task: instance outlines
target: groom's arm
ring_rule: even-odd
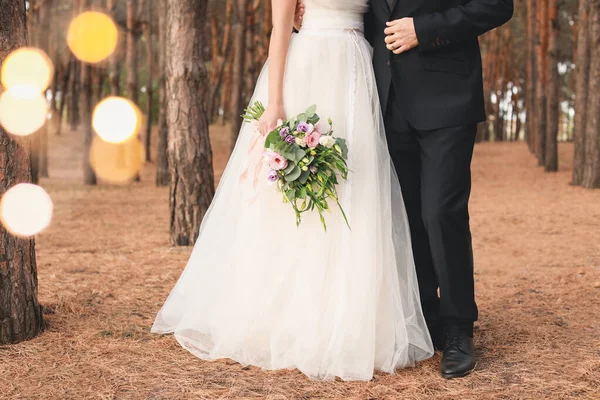
[[[367,41],[373,46],[374,46],[375,21],[375,16],[372,9],[371,5],[369,3],[369,7],[367,11],[364,15],[364,35]]]
[[[446,10],[446,11],[414,17],[414,27],[420,51],[430,51],[439,49],[455,43],[474,38],[505,23],[510,20],[513,14],[513,0],[471,0],[467,4]]]

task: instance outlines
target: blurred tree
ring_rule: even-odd
[[[90,154],[91,146],[94,134],[92,126],[92,114],[94,105],[93,96],[93,75],[96,68],[93,68],[91,64],[82,61],[80,62],[81,68],[81,124],[83,125],[84,143],[84,158],[83,162],[84,176],[84,183],[88,185],[97,185],[97,180],[95,172],[90,163]],[[79,13],[88,9],[90,5],[90,0],[79,0]]]
[[[167,147],[168,139],[168,129],[166,112],[168,108],[167,102],[165,73],[166,63],[166,0],[158,0],[158,38],[159,67],[158,82],[159,98],[158,121],[157,167],[156,174],[156,186],[167,186],[170,181],[170,175],[168,165]]]
[[[547,51],[548,49],[548,37],[547,4],[548,0],[537,0],[537,4],[536,9],[537,13],[536,34],[536,70],[538,71],[536,83],[536,99],[537,103],[535,108],[536,112],[535,120],[536,122],[537,140],[536,155],[539,165],[544,165],[546,146],[547,114],[547,103],[546,91],[548,71]]]
[[[584,171],[586,155],[586,143],[588,116],[589,83],[591,54],[590,39],[590,8],[591,0],[579,0],[577,30],[577,47],[575,59],[576,69],[575,107],[574,136],[574,161],[572,183],[575,185],[582,185],[584,181]]]
[[[548,44],[547,80],[548,82],[546,93],[547,103],[547,120],[546,143],[544,165],[546,172],[554,172],[558,170],[558,144],[557,144],[559,132],[559,104],[560,94],[559,92],[560,78],[558,70],[559,54],[559,48],[558,44],[559,36],[559,17],[558,19],[559,4],[558,0],[549,0],[547,17],[549,25]]]
[[[209,79],[204,63],[203,48],[209,41],[204,29],[206,21],[207,0],[167,0],[166,23],[167,28],[166,75],[168,130],[168,152],[171,181],[170,188],[170,235],[171,243],[177,245],[192,245],[198,237],[201,222],[215,194],[211,146],[209,141],[207,100],[205,96]]]
[[[16,343],[33,338],[43,330],[44,325],[42,308],[38,302],[37,293],[38,288],[35,243],[33,238],[24,239],[11,236],[0,223],[0,344]],[[20,138],[10,137],[0,126],[0,197],[8,189],[17,183],[31,182],[30,138]],[[25,0],[0,0],[0,64],[10,52],[27,44],[27,32],[25,6]]]
[[[583,166],[583,175],[582,186],[589,188],[600,188],[600,57],[592,51],[600,48],[600,0],[591,0],[590,4],[588,28],[590,53],[591,58],[590,63],[588,95],[588,100],[586,114],[587,123],[585,129],[585,142]]]
[[[233,36],[232,34],[234,48],[233,57],[231,89],[231,137],[232,147],[234,146],[240,131],[242,123],[241,116],[245,107],[244,100],[245,71],[246,48],[247,6],[248,0],[236,0],[236,12],[235,23],[233,27]]]
[[[143,26],[143,32],[145,41],[146,71],[146,114],[145,137],[145,159],[147,162],[151,161],[151,135],[153,115],[153,103],[152,105],[154,89],[153,85],[153,70],[152,66],[153,62],[152,39],[152,0],[146,0],[142,2],[144,8],[143,10],[145,18]]]

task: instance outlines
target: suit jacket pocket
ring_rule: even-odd
[[[448,58],[450,57],[443,57],[427,54],[421,54],[420,57],[422,65],[424,70],[450,73],[468,76],[471,72],[470,63],[465,59],[461,60],[456,57]]]

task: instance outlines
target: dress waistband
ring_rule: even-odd
[[[336,31],[355,31],[364,32],[363,14],[359,13],[321,8],[307,8],[303,20],[301,32]]]

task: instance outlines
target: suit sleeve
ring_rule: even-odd
[[[374,47],[374,38],[375,20],[375,16],[372,9],[369,4],[369,9],[364,15],[364,29],[365,33],[364,34],[367,41]]]
[[[433,51],[450,45],[454,43],[474,38],[505,23],[511,19],[514,7],[513,0],[472,0],[464,5],[449,9],[445,11],[414,17],[414,24],[420,51]]]

